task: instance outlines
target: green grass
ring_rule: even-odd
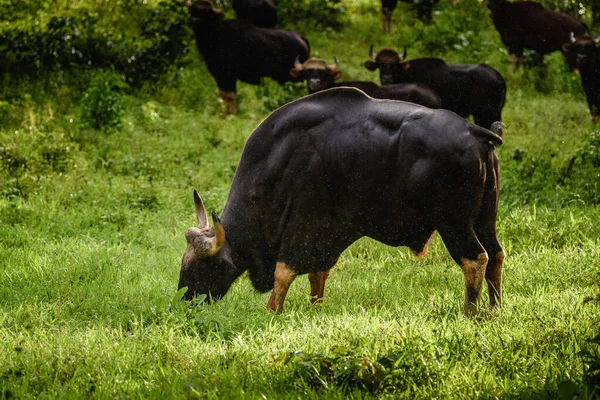
[[[588,340],[598,333],[598,308],[583,300],[595,292],[591,281],[600,274],[599,171],[578,160],[568,171],[569,160],[585,145],[583,134],[594,130],[578,79],[568,74],[559,55],[547,57],[547,77],[540,88],[537,71],[527,70],[511,75],[498,37],[474,2],[464,1],[456,8],[440,4],[440,27],[426,26],[397,12],[394,34],[383,38],[376,6],[357,0],[347,2],[348,20],[344,31],[307,32],[315,55],[331,60],[337,54],[345,79],[378,79],[363,67],[371,42],[378,48],[411,42],[410,57],[425,55],[434,44],[448,61],[489,62],[506,77],[509,91],[503,119],[507,125],[504,147],[499,148],[502,175],[498,231],[506,253],[503,308],[473,320],[462,317],[463,277],[437,237],[424,260],[416,260],[406,248],[391,248],[365,238],[350,246],[331,273],[322,310],[308,306],[308,279],[301,277],[291,286],[284,315],[272,315],[264,308],[270,294],[257,294],[243,275],[224,299],[210,306],[177,301],[176,291],[185,230],[195,224],[192,189],[198,189],[210,209],[221,212],[245,139],[273,107],[303,90],[295,86],[281,87],[269,81],[261,88],[239,83],[239,115],[222,117],[217,88],[194,49],[189,56],[189,67],[171,74],[160,87],[126,94],[122,127],[100,132],[79,127],[78,110],[81,77],[59,72],[43,79],[5,86],[0,93],[0,337],[0,393],[3,398],[358,398],[374,396],[408,398],[573,398],[574,393],[590,398],[581,351],[594,348]],[[458,25],[470,14],[477,16],[463,23],[476,33],[464,35],[470,46],[456,47],[442,22]],[[423,36],[441,30],[437,38]]]

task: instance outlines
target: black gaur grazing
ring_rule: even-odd
[[[589,31],[586,25],[575,18],[563,13],[545,9],[541,4],[531,1],[520,1],[510,2],[506,0],[487,0],[487,6],[490,10],[493,22],[500,35],[502,41],[508,48],[511,70],[516,70],[523,62],[523,49],[533,50],[542,57],[546,54],[556,51],[562,51],[562,45],[569,41],[570,32],[574,32],[577,37]]]
[[[246,21],[238,20],[223,20],[223,11],[215,8],[210,0],[198,0],[193,3],[187,2],[190,18],[190,23],[196,37],[196,44],[219,88],[223,99],[228,103],[227,111],[232,114],[236,114],[236,81],[240,80],[252,84],[259,84],[262,77],[269,77],[281,84],[292,79],[289,73],[297,56],[302,62],[308,58],[310,52],[308,40],[303,36],[294,31],[274,29],[258,28]]]
[[[600,50],[598,47],[599,38],[594,38],[588,35],[584,35],[576,38],[573,34],[569,43],[563,45],[563,50],[567,58],[575,69],[579,70],[583,87],[585,92],[589,108],[595,123],[600,123]]]
[[[329,272],[345,249],[359,238],[367,236],[391,246],[408,246],[416,255],[423,254],[432,235],[438,231],[453,259],[463,270],[466,288],[464,311],[466,315],[472,315],[486,277],[491,306],[500,305],[502,298],[502,269],[504,254],[496,235],[499,168],[494,145],[502,144],[502,139],[493,132],[470,123],[447,110],[434,110],[406,102],[373,99],[354,88],[334,88],[307,96],[277,109],[254,130],[244,148],[221,219],[213,213],[214,228],[210,228],[205,208],[198,194],[194,192],[198,226],[186,230],[187,247],[182,259],[179,288],[188,287],[185,300],[204,293],[215,300],[223,297],[237,278],[246,270],[255,288],[260,292],[273,291],[266,307],[273,312],[282,312],[287,291],[297,275],[308,274],[311,288],[311,302],[321,302]]]
[[[232,5],[238,19],[244,19],[249,21],[254,25],[258,27],[269,28],[275,28],[277,21],[277,11],[275,5],[269,0],[233,0]]]
[[[364,81],[352,81],[334,82],[341,77],[341,72],[338,67],[338,63],[336,58],[334,64],[328,65],[323,59],[311,58],[303,64],[297,62],[294,67],[289,73],[294,77],[298,77],[307,82],[307,89],[310,94],[323,90],[335,87],[353,87],[362,90],[368,95],[375,98],[408,101],[428,107],[433,108],[441,108],[441,100],[435,91],[423,85],[417,84],[397,84],[380,86],[372,82]]]
[[[505,102],[506,92],[506,83],[498,71],[485,64],[446,64],[443,60],[436,58],[421,58],[408,61],[403,61],[406,56],[406,48],[402,56],[393,49],[384,49],[375,54],[371,46],[370,55],[372,59],[365,62],[365,67],[372,71],[379,69],[381,85],[403,83],[417,83],[425,85],[432,89],[440,96],[443,108],[453,111],[463,117],[472,115],[476,124],[489,129],[494,121],[501,121],[501,113]]]

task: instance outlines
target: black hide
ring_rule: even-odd
[[[408,246],[416,252],[421,252],[434,231],[438,231],[454,260],[459,264],[462,258],[474,259],[486,250],[490,258],[489,265],[495,265],[495,256],[501,249],[495,230],[498,194],[498,160],[493,145],[502,143],[502,139],[494,133],[468,122],[448,110],[433,110],[406,102],[373,99],[356,89],[338,88],[323,91],[300,99],[278,109],[262,122],[250,136],[244,148],[221,219],[227,242],[215,256],[200,263],[183,262],[181,280],[190,287],[189,296],[200,293],[198,288],[217,287],[224,281],[229,285],[247,269],[254,287],[262,292],[273,289],[275,265],[280,260],[300,274],[329,270],[348,246],[361,237],[367,236],[392,246]],[[227,290],[219,287],[218,296],[224,295]]]

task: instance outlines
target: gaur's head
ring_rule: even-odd
[[[297,58],[293,67],[290,71],[290,75],[294,78],[298,78],[306,81],[308,91],[310,94],[333,87],[335,81],[341,77],[341,73],[338,69],[338,63],[337,58],[334,58],[335,62],[331,65],[328,65],[323,59],[311,58],[301,64]]]
[[[586,35],[575,37],[571,31],[570,42],[566,43],[562,46],[562,51],[569,66],[574,70],[579,70],[584,69],[588,66],[590,66],[597,50],[597,45],[600,40],[600,38],[593,38],[592,36]]]
[[[365,62],[365,66],[368,70],[373,71],[379,69],[380,73],[380,80],[382,85],[397,83],[399,83],[398,77],[401,75],[401,63],[406,57],[406,46],[402,55],[391,49],[386,49],[380,50],[376,55],[373,51],[373,46],[371,46],[369,52],[371,59]]]
[[[231,251],[225,237],[225,231],[217,215],[213,212],[213,227],[210,228],[205,208],[199,194],[194,189],[194,198],[198,227],[189,228],[186,233],[187,247],[183,255],[178,288],[189,287],[184,296],[185,300],[189,300],[198,295],[207,294],[206,300],[213,299],[219,299],[223,297],[240,274],[235,267],[231,259]]]
[[[190,15],[190,22],[192,27],[197,24],[207,23],[211,21],[219,20],[223,19],[224,14],[224,10],[215,8],[211,0],[197,0],[193,2],[189,0],[186,0],[186,6],[188,7],[188,11]]]

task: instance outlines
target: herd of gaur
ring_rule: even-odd
[[[336,82],[341,75],[337,58],[332,65],[323,60],[310,57],[310,44],[304,36],[291,30],[276,29],[277,10],[269,0],[232,0],[237,19],[224,19],[224,12],[208,0],[187,1],[197,47],[220,91],[228,113],[236,114],[236,81],[258,84],[266,76],[280,83],[305,80],[309,95],[275,110],[248,136],[221,218],[212,212],[213,227],[199,194],[193,191],[198,225],[186,231],[187,247],[182,259],[179,288],[187,287],[186,300],[203,294],[207,300],[223,298],[235,280],[247,270],[253,286],[260,292],[273,291],[266,308],[282,313],[287,292],[296,275],[309,274],[311,303],[322,303],[327,277],[343,251],[364,235],[392,246],[407,246],[417,255],[422,255],[435,232],[439,234],[452,258],[462,269],[465,282],[464,314],[474,315],[484,279],[487,283],[490,307],[502,304],[502,269],[505,256],[496,234],[499,181],[498,158],[494,147],[503,144],[501,115],[506,95],[506,84],[500,73],[486,64],[448,64],[437,58],[407,59],[407,50],[382,49],[376,53],[371,48],[365,66],[370,71],[379,70],[381,86],[369,81]],[[574,17],[546,9],[533,1],[486,0],[493,22],[508,50],[512,70],[520,66],[525,48],[534,51],[540,56],[561,50],[570,68],[579,72],[594,121],[600,120],[600,51],[586,26]],[[397,1],[381,0],[385,31],[392,29],[390,16]],[[474,124],[463,119],[472,115]]]

